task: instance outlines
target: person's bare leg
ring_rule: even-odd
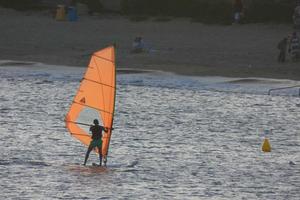
[[[99,156],[100,166],[102,166],[102,147],[98,147]]]
[[[89,155],[93,148],[90,146],[89,146],[87,151],[86,154],[84,164],[85,166],[88,159]]]

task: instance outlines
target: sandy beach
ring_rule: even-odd
[[[117,68],[155,69],[187,75],[204,76],[210,75],[236,77],[256,77],[279,78],[300,80],[300,63],[294,63],[288,58],[288,62],[281,64],[277,62],[278,49],[277,42],[292,32],[292,25],[264,24],[232,25],[227,26],[217,25],[208,25],[192,22],[188,19],[175,19],[165,22],[159,22],[151,19],[140,22],[133,22],[124,17],[107,15],[103,16],[93,16],[81,15],[78,22],[55,21],[49,12],[19,12],[0,8],[0,60],[9,60],[41,62],[51,64],[77,66],[86,66],[91,53],[113,43],[117,43]],[[131,54],[130,51],[133,39],[137,36],[142,36],[150,51],[142,54]]]

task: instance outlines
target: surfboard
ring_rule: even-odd
[[[108,132],[103,133],[102,142],[102,155],[104,163],[106,165],[111,135],[112,135],[114,114],[115,107],[116,85],[115,49],[115,46],[109,46],[94,53],[91,58],[76,94],[68,112],[65,119],[66,128],[72,136],[85,145],[88,146],[92,140],[89,132],[89,128],[96,117],[101,125],[108,128]],[[94,150],[98,153],[97,149]]]

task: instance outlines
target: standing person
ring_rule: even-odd
[[[289,53],[291,53],[291,56],[293,61],[297,61],[299,59],[300,55],[300,41],[298,35],[297,37],[297,32],[293,32],[293,34],[290,40],[289,47]]]
[[[277,46],[280,52],[278,58],[278,62],[283,62],[281,63],[285,62],[286,54],[286,53],[288,42],[287,38],[286,37],[282,39],[278,44],[278,46]]]
[[[108,132],[108,128],[106,128],[102,126],[99,125],[99,121],[96,119],[94,119],[94,125],[90,127],[90,131],[92,132],[92,140],[90,144],[86,153],[84,164],[85,166],[88,159],[90,153],[94,148],[98,148],[99,157],[100,165],[101,167],[102,163],[102,131]]]
[[[234,23],[238,24],[238,22],[239,24],[241,20],[241,16],[243,11],[243,5],[242,0],[234,0],[233,3],[233,13]]]
[[[293,16],[294,26],[294,28],[300,30],[300,3],[297,3],[297,7],[296,5]]]

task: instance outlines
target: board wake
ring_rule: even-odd
[[[85,165],[79,164],[71,165],[67,166],[67,170],[72,172],[79,173],[94,174],[103,173],[107,173],[111,171],[113,171],[107,167],[101,166],[95,163],[91,164],[93,165]]]

